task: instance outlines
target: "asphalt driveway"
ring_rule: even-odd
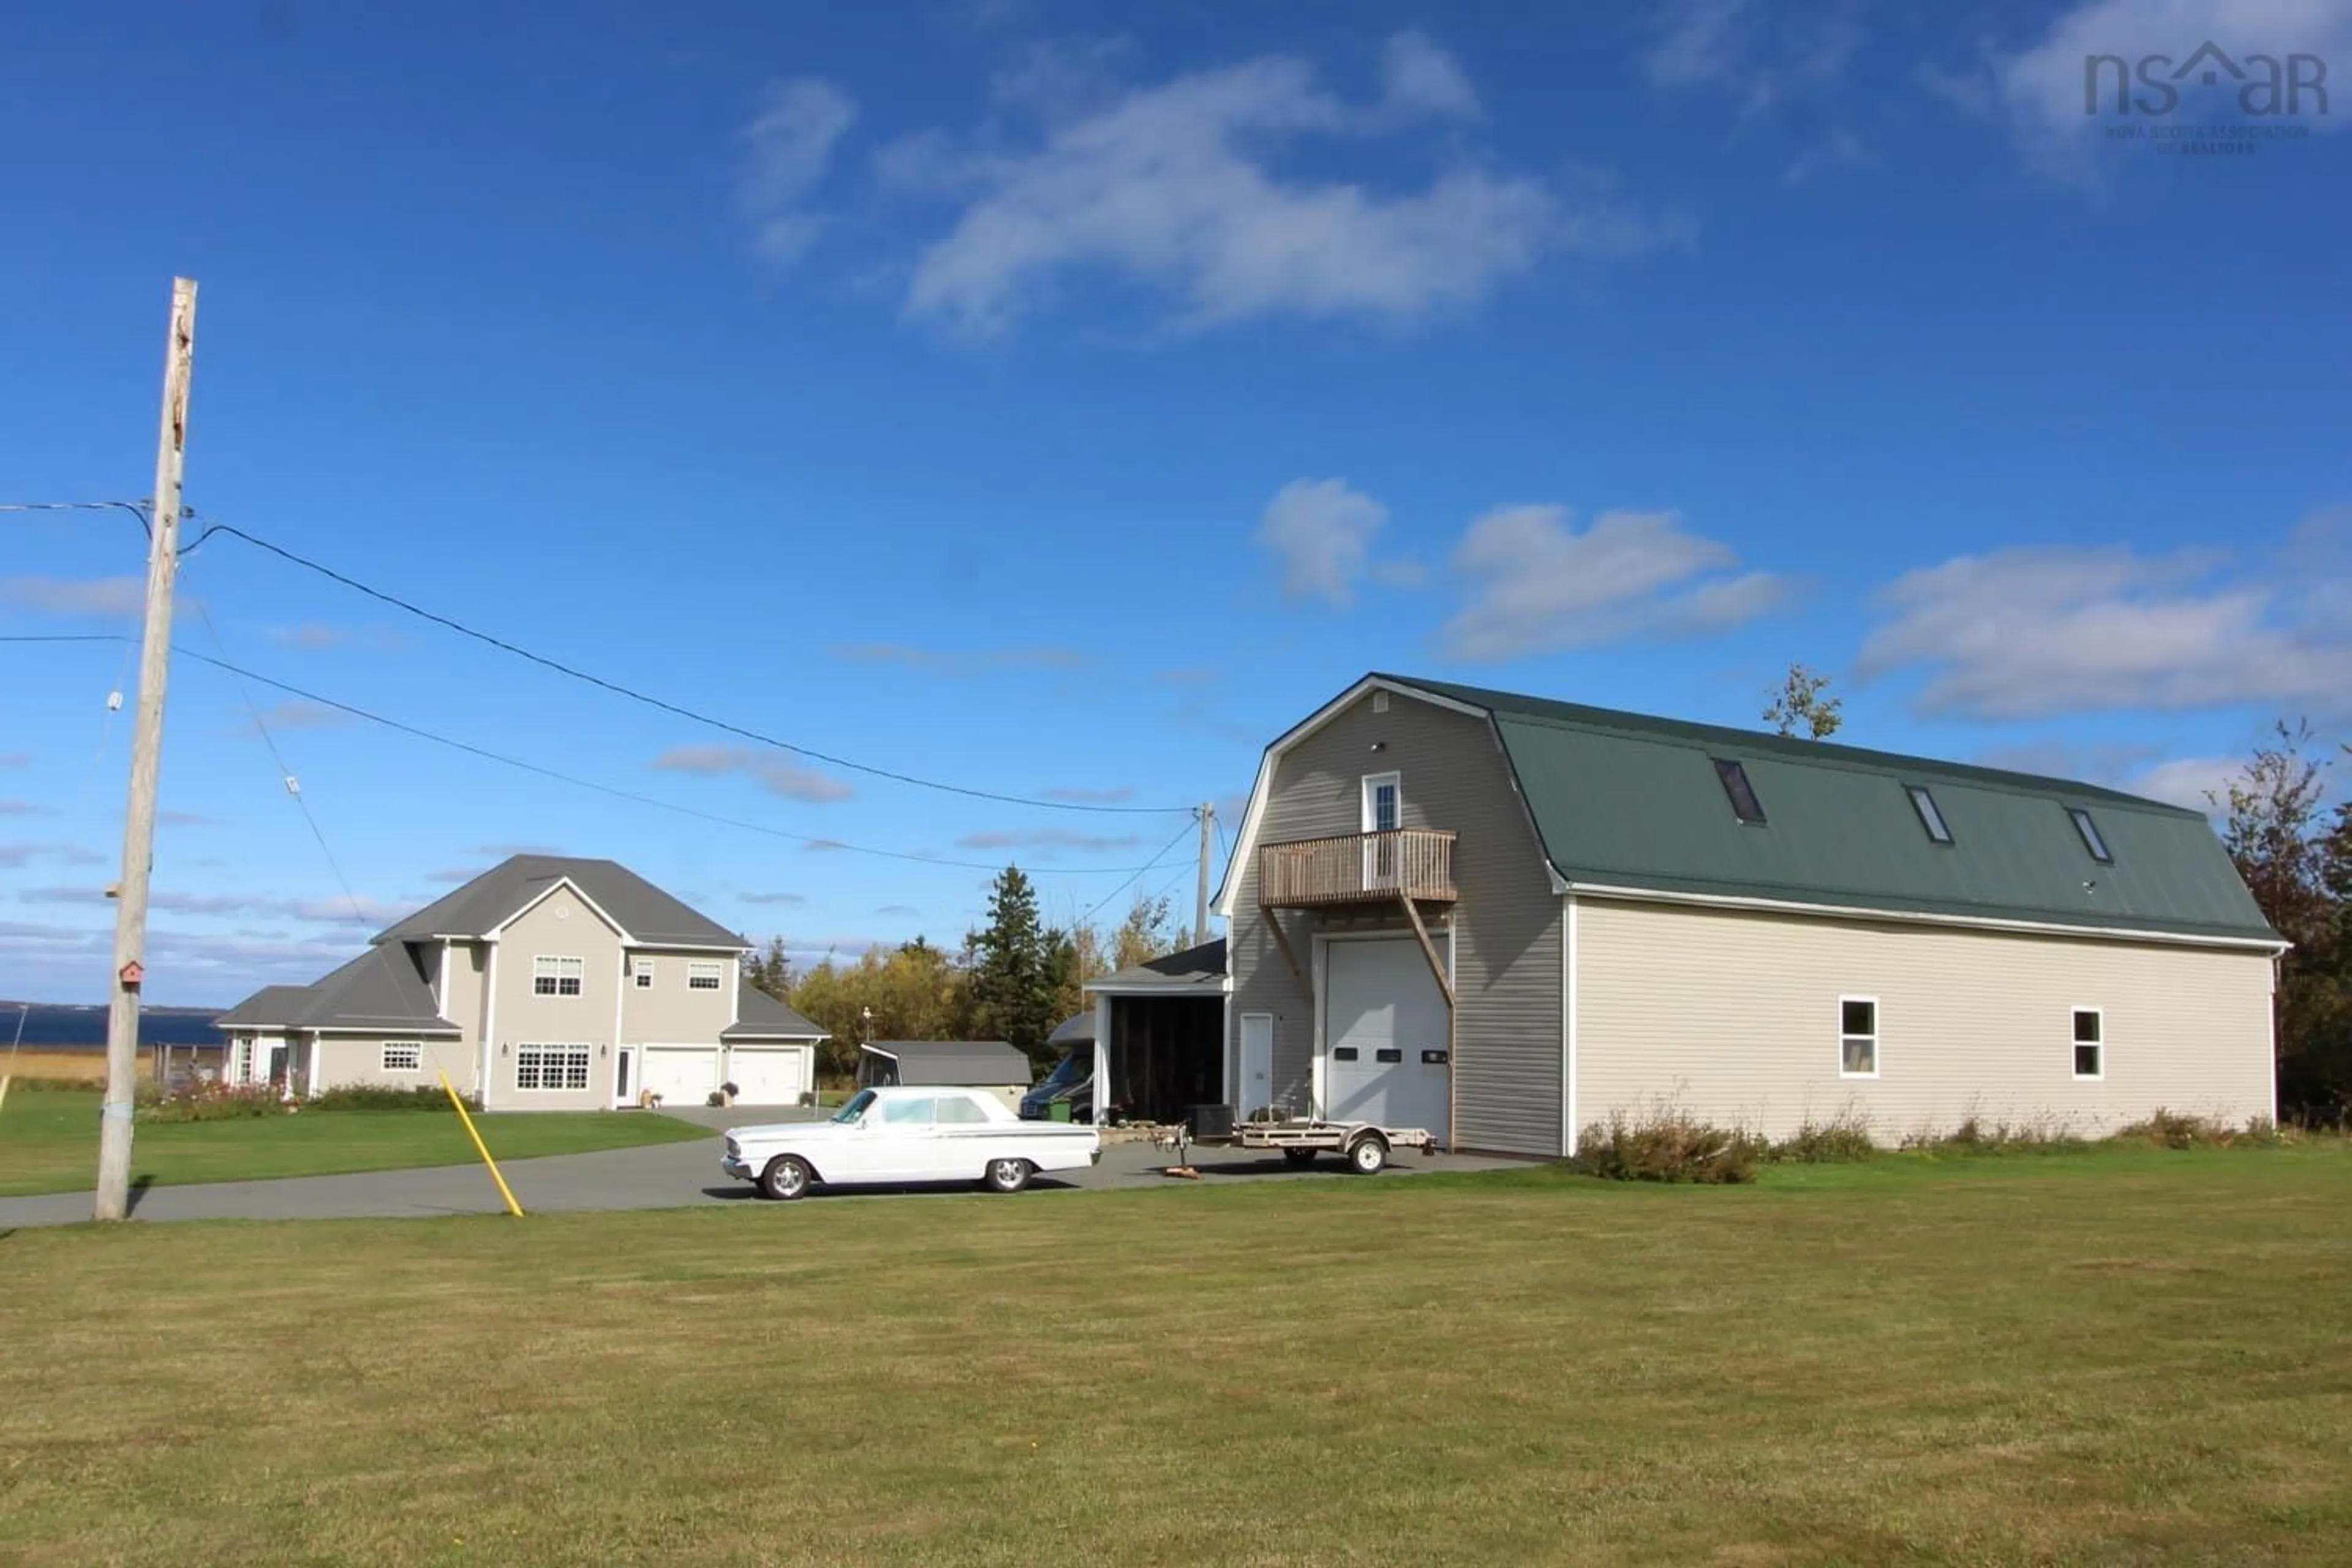
[[[134,1194],[133,1217],[142,1220],[404,1217],[500,1212],[502,1205],[488,1175],[477,1164],[373,1173],[146,1188]],[[709,1139],[503,1163],[501,1169],[522,1207],[532,1212],[646,1209],[757,1201],[749,1188],[719,1170],[719,1131],[728,1126],[805,1118],[809,1112],[695,1109],[673,1114],[713,1129]],[[1033,1193],[1191,1184],[1162,1173],[1171,1156],[1145,1142],[1107,1146],[1099,1166],[1034,1181]],[[1334,1157],[1301,1172],[1253,1152],[1194,1149],[1192,1161],[1206,1185],[1232,1181],[1350,1179]],[[0,1198],[0,1230],[80,1222],[90,1218],[92,1195],[83,1193]],[[1379,1180],[1423,1171],[1502,1169],[1517,1162],[1472,1155],[1402,1156]],[[814,1194],[807,1202],[868,1201],[877,1197],[971,1191],[955,1184],[907,1189],[866,1188]]]

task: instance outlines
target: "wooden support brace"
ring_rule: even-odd
[[[1439,957],[1413,900],[1408,895],[1400,900],[1434,977],[1451,1009],[1454,1002],[1454,990],[1451,979]]]
[[[1291,944],[1282,928],[1277,911],[1262,908],[1262,913],[1266,926],[1295,977],[1302,986],[1307,983],[1304,971]]]

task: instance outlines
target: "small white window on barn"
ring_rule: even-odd
[[[2103,1010],[2095,1007],[2076,1007],[2073,1013],[2074,1075],[2078,1079],[2096,1079],[2104,1077],[2104,1042]]]
[[[382,1046],[381,1070],[387,1073],[420,1073],[422,1067],[422,1049],[420,1042],[386,1042]]]
[[[1389,693],[1384,690],[1375,690],[1372,700],[1372,710],[1376,713],[1385,713],[1389,708]]]
[[[723,982],[724,965],[718,962],[689,962],[688,973],[688,985],[689,990],[707,991],[721,990]]]
[[[1874,1078],[1878,1076],[1878,1039],[1877,1000],[1870,997],[1846,996],[1841,998],[1840,1076],[1851,1078]]]
[[[583,994],[584,960],[575,956],[538,956],[534,958],[533,994],[543,996],[578,997]]]

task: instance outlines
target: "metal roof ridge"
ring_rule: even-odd
[[[2088,782],[1864,747],[1827,740],[1814,740],[1695,721],[1383,673],[1378,678],[1461,700],[1493,698],[1578,710],[1572,714],[1481,703],[1496,723],[1515,722],[1574,731],[1601,732],[1637,740],[1755,748],[1749,754],[1785,758],[1806,765],[1843,767],[1847,771],[1885,775],[1908,772],[2004,788],[2019,794],[2068,794],[2169,816],[2203,819],[2206,813]]]

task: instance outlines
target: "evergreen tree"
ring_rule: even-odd
[[[974,956],[970,979],[973,1029],[980,1037],[1003,1039],[1025,1051],[1040,1065],[1050,1054],[1044,1042],[1057,1023],[1056,961],[1063,940],[1042,927],[1034,887],[1016,867],[1009,867],[998,877],[992,894],[989,925],[970,939]]]

